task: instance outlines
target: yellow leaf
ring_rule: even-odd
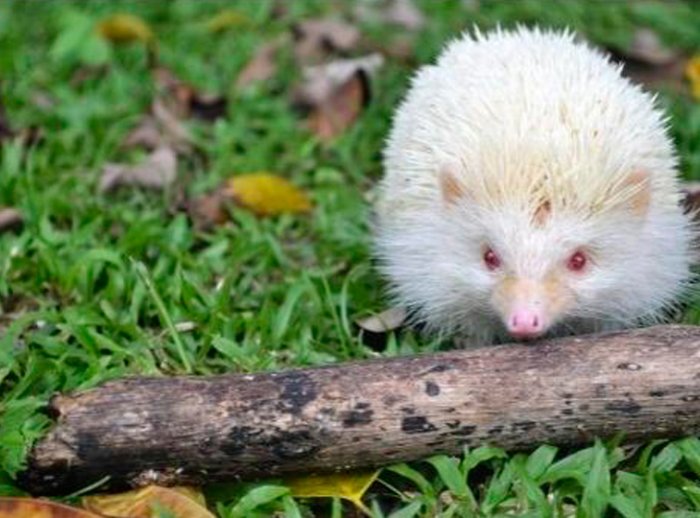
[[[700,101],[700,55],[696,55],[687,62],[685,69],[685,74],[689,81],[690,82],[692,94],[695,99]]]
[[[50,501],[30,498],[6,497],[0,497],[0,518],[100,518],[97,514],[76,508]]]
[[[261,172],[238,176],[231,179],[228,183],[228,192],[235,202],[261,216],[269,216],[287,212],[294,213],[308,212],[311,208],[311,202],[307,194],[283,178],[269,173]]]
[[[301,476],[285,479],[283,483],[289,487],[293,496],[306,498],[317,497],[338,497],[349,501],[366,513],[371,514],[362,501],[362,497],[379,475],[380,470],[364,470],[358,471],[330,474]]]
[[[203,495],[197,490],[193,488],[183,487],[168,488],[156,486],[148,486],[141,489],[130,491],[125,493],[110,495],[96,495],[83,498],[82,503],[85,508],[94,512],[118,518],[151,518],[155,509],[166,509],[176,518],[215,518],[215,515],[208,511]]]
[[[153,39],[153,33],[150,27],[139,17],[129,14],[118,13],[110,16],[101,21],[97,27],[99,34],[104,38],[115,43],[121,43],[139,41],[150,43]]]
[[[220,11],[204,23],[207,30],[214,33],[223,31],[230,28],[239,27],[247,24],[249,20],[245,15],[232,9],[225,9]]]

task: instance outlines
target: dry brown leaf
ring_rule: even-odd
[[[142,163],[132,166],[117,164],[107,164],[103,167],[99,190],[104,193],[108,193],[125,186],[134,186],[160,190],[172,184],[176,178],[177,170],[177,158],[174,150],[168,147],[160,147],[152,152]]]
[[[113,495],[96,495],[83,498],[82,502],[84,507],[91,511],[117,518],[151,518],[155,509],[163,509],[168,511],[176,518],[215,518],[214,514],[207,510],[203,495],[197,490],[185,487],[178,487],[168,488],[156,486],[148,486],[140,489]]]
[[[191,116],[195,116],[210,121],[225,115],[227,110],[227,101],[223,96],[199,92],[192,86],[181,80],[165,67],[156,67],[152,72],[158,91],[157,97],[164,107],[177,118],[181,119]]]
[[[356,323],[361,329],[374,333],[386,333],[398,329],[405,323],[407,316],[406,308],[400,307],[392,307],[377,314],[357,320]]]
[[[98,514],[50,501],[38,499],[11,497],[0,497],[0,518],[102,518]]]
[[[335,89],[328,98],[316,106],[311,112],[307,121],[309,129],[325,142],[329,142],[342,133],[354,123],[369,100],[369,80],[364,70],[357,70],[347,81]]]
[[[23,225],[23,218],[21,213],[17,209],[8,207],[6,208],[0,208],[0,233],[11,231],[15,231],[21,229]]]
[[[256,52],[249,62],[243,68],[236,79],[235,88],[240,89],[245,88],[256,82],[265,81],[273,77],[277,71],[277,54],[280,49],[280,42],[274,41],[261,46]]]
[[[228,194],[237,204],[250,210],[260,216],[271,216],[283,213],[301,213],[308,212],[311,208],[311,202],[307,194],[282,177],[266,172],[261,172],[242,175],[234,177],[228,182],[227,189]]]
[[[175,115],[171,113],[163,102],[157,98],[152,104],[151,109],[154,119],[160,126],[162,134],[166,142],[171,143],[177,150],[185,150],[189,148],[193,141],[188,130]]]
[[[99,22],[97,29],[100,35],[104,38],[114,43],[126,43],[136,41],[140,41],[146,43],[152,42],[154,38],[152,30],[144,20],[136,16],[125,13],[118,13],[110,16]]]
[[[335,91],[349,80],[358,70],[362,70],[368,77],[374,75],[379,68],[385,63],[382,54],[375,53],[358,58],[335,60],[323,65],[303,67],[303,85],[295,91],[295,102],[300,105],[313,107],[323,103],[333,96]]]
[[[226,206],[233,201],[225,188],[221,188],[211,193],[203,195],[186,202],[185,207],[196,228],[200,230],[206,230],[224,223],[229,219],[229,213]]]
[[[390,4],[383,14],[383,20],[388,23],[398,25],[406,29],[416,31],[422,29],[425,25],[425,17],[418,7],[413,4],[412,0],[392,0]]]
[[[295,38],[294,53],[300,63],[309,63],[318,61],[330,53],[335,52],[346,52],[353,49],[358,43],[360,39],[360,32],[356,27],[344,22],[327,18],[321,19],[312,19],[301,22],[293,27],[293,33]]]
[[[122,143],[122,146],[127,148],[134,147],[142,147],[151,150],[161,146],[165,144],[166,140],[162,134],[158,124],[152,115],[148,115],[143,118],[139,124],[129,132]]]
[[[684,60],[681,53],[664,47],[654,32],[649,29],[641,28],[635,32],[631,45],[625,49],[609,49],[614,59],[624,64],[623,75],[650,88],[656,88],[667,87],[679,92],[684,90],[683,77]]]
[[[657,34],[649,28],[639,28],[634,33],[632,42],[629,48],[624,51],[624,55],[629,59],[632,59],[656,66],[666,65],[678,59],[679,53],[666,48],[661,42]]]
[[[692,96],[697,100],[700,101],[700,55],[696,55],[688,61],[685,67],[685,76],[690,83]]]

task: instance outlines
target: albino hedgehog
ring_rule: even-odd
[[[448,45],[434,65],[423,67],[413,79],[410,90],[397,111],[385,151],[385,171],[377,207],[376,249],[383,273],[388,277],[394,298],[431,331],[461,335],[474,345],[500,341],[613,329],[654,321],[678,299],[690,282],[691,222],[681,209],[676,157],[663,114],[655,107],[654,98],[621,76],[621,67],[568,33],[521,28],[464,36]]]

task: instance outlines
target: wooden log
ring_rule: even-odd
[[[693,435],[700,433],[700,327],[661,326],[612,334],[565,338],[528,345],[508,345],[411,357],[402,357],[275,373],[205,377],[139,378],[110,382],[98,388],[52,399],[51,408],[58,421],[55,427],[31,452],[29,466],[19,480],[33,494],[67,493],[109,475],[112,488],[150,483],[169,484],[194,484],[235,479],[254,479],[287,474],[343,470],[417,459],[440,452],[459,453],[464,445],[492,444],[508,449],[523,449],[545,442],[557,445],[575,445],[623,431],[630,440]]]

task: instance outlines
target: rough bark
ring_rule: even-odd
[[[28,470],[20,477],[24,486],[35,494],[66,493],[109,475],[112,488],[149,483],[188,484],[374,466],[421,458],[438,452],[459,453],[464,445],[492,444],[508,449],[523,449],[545,442],[557,445],[573,445],[622,432],[631,440],[692,435],[700,433],[700,327],[659,326],[651,328],[603,335],[567,338],[530,345],[509,345],[411,357],[403,357],[283,372],[209,377],[136,378],[112,382],[98,388],[52,399],[51,408],[58,422],[53,430],[33,449]]]

